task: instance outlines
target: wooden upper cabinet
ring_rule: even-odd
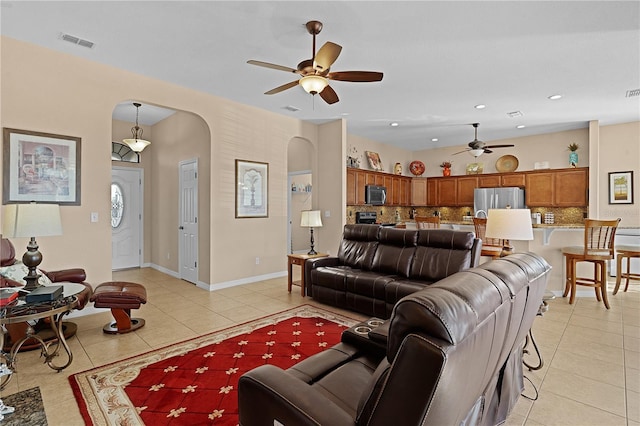
[[[478,186],[479,180],[477,176],[467,176],[463,177],[457,177],[457,196],[456,205],[461,206],[473,206],[474,202],[474,191]]]
[[[584,168],[578,169],[571,169],[559,171],[555,173],[554,190],[554,205],[564,207],[588,206],[588,196],[587,192],[588,186],[588,169]]]
[[[426,193],[427,201],[427,206],[438,206],[438,189],[437,180],[432,178],[426,178],[427,195]]]
[[[500,186],[505,187],[520,187],[524,188],[526,185],[525,173],[511,173],[509,174],[505,174],[500,176],[501,182]]]
[[[491,188],[500,187],[501,185],[501,180],[499,175],[489,175],[485,176],[479,175],[478,178],[478,187],[481,188]]]
[[[529,207],[544,207],[553,206],[553,198],[554,178],[555,172],[539,172],[535,173],[526,174],[526,187],[525,191],[526,205]]]
[[[457,206],[457,178],[452,177],[450,178],[440,178],[436,180],[437,184],[437,206]]]
[[[427,186],[428,178],[412,178],[411,181],[411,205],[416,206],[427,206]]]
[[[347,168],[346,173],[346,201],[347,205],[355,205],[356,203],[357,186],[356,183],[356,171],[352,168]]]
[[[577,168],[575,169],[567,169],[553,170],[542,172],[534,172],[526,174],[526,186],[525,193],[527,207],[582,207],[588,205],[588,168]]]

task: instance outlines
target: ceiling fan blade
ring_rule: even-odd
[[[484,148],[502,148],[509,147],[513,147],[516,145],[510,144],[503,144],[499,145],[488,145]]]
[[[298,85],[298,79],[293,81],[285,84],[275,88],[269,91],[265,92],[265,95],[270,95],[282,92],[283,91],[289,89]]]
[[[470,149],[465,149],[465,150],[457,152],[451,155],[454,155],[470,151]]]
[[[339,100],[338,96],[334,90],[328,85],[319,93],[319,94],[323,100],[329,104],[332,104],[338,102]]]
[[[493,153],[493,151],[489,149],[485,148],[484,149],[484,153],[491,154],[489,153]]]
[[[383,73],[379,72],[365,71],[342,71],[340,72],[332,72],[327,75],[327,78],[334,80],[340,81],[357,82],[370,82],[381,81],[383,77]]]
[[[246,63],[253,65],[259,66],[267,68],[279,70],[289,72],[296,73],[300,72],[296,69],[295,69],[288,67],[270,63],[266,62],[253,60],[250,60]]]
[[[342,48],[340,45],[330,42],[326,42],[318,51],[315,56],[313,64],[313,67],[320,72],[327,71],[335,61],[338,57],[340,53]]]

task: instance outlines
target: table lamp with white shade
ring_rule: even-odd
[[[313,227],[322,227],[321,214],[321,210],[306,210],[301,212],[301,227],[310,227],[310,250],[307,255],[316,255],[317,253],[314,249],[314,240]]]
[[[513,246],[510,244],[510,240],[533,240],[531,217],[530,209],[489,209],[486,226],[485,235],[488,238],[495,238],[504,240],[503,249],[501,253],[501,257],[509,255],[513,253]]]
[[[3,214],[3,221],[2,232],[5,237],[26,237],[30,238],[26,251],[22,258],[22,262],[28,269],[28,274],[24,278],[26,283],[25,290],[32,290],[38,287],[38,280],[40,276],[37,272],[37,267],[42,261],[42,256],[35,238],[38,237],[62,235],[62,228],[59,205],[55,204],[38,204],[34,202],[26,204],[9,204],[5,206]]]

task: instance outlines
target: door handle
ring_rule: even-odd
[[[179,226],[179,230],[184,230],[184,227],[183,226]]]

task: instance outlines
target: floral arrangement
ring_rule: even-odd
[[[578,150],[579,146],[577,143],[572,143],[568,145],[568,150],[572,152],[574,152]]]
[[[359,168],[360,166],[360,160],[358,151],[356,147],[353,146],[348,149],[349,153],[347,157],[349,167]]]
[[[445,161],[440,164],[440,167],[445,168],[451,168],[452,164],[451,162]]]

